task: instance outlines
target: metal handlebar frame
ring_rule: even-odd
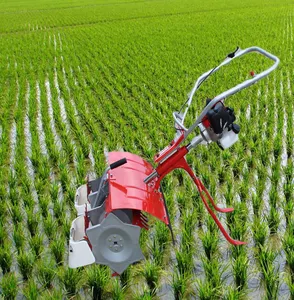
[[[280,61],[279,58],[263,49],[255,46],[254,47],[250,47],[243,50],[237,48],[237,50],[225,59],[220,65],[215,68],[208,71],[200,76],[197,80],[189,96],[184,113],[173,112],[173,115],[177,128],[184,131],[184,137],[183,142],[186,138],[201,122],[203,118],[212,107],[218,102],[252,85],[268,75],[274,70],[276,69]],[[198,89],[203,80],[204,80],[209,76],[218,71],[221,67],[226,65],[236,58],[252,52],[257,52],[274,61],[273,65],[264,71],[247,80],[220,94],[213,98],[201,113],[194,123],[187,129],[184,125],[184,121],[189,108],[192,102],[193,97],[195,93]]]

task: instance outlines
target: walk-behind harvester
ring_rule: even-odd
[[[240,128],[235,122],[236,117],[233,109],[225,106],[225,99],[250,86],[271,73],[279,65],[279,58],[258,47],[251,47],[244,50],[238,48],[227,56],[221,64],[200,76],[196,82],[187,100],[179,111],[173,113],[176,133],[174,140],[154,157],[155,167],[137,155],[126,152],[109,152],[106,157],[108,166],[102,176],[79,187],[76,192],[75,205],[78,216],[72,223],[70,234],[69,249],[69,267],[74,268],[95,263],[109,266],[115,274],[121,274],[129,265],[144,259],[139,242],[141,228],[148,230],[148,214],[154,216],[168,226],[172,235],[172,229],[164,196],[160,183],[165,176],[176,169],[184,169],[190,176],[197,188],[204,204],[209,213],[228,242],[234,245],[241,245],[245,243],[231,238],[208,203],[209,200],[214,210],[223,213],[233,212],[233,208],[221,208],[217,206],[199,178],[194,173],[184,157],[194,148],[200,144],[208,144],[215,141],[222,149],[227,149],[237,141]],[[256,52],[274,61],[272,66],[259,74],[255,74],[249,79],[218,95],[207,103],[200,115],[188,129],[183,124],[194,95],[204,81],[223,66],[229,64],[232,60],[252,52]],[[193,133],[197,127],[201,133],[192,139],[190,143],[185,142],[188,136]]]

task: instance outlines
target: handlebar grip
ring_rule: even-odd
[[[127,159],[126,158],[122,158],[124,159],[121,159],[111,164],[110,165],[110,169],[114,169],[118,167],[127,163]]]

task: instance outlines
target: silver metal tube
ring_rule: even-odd
[[[199,136],[194,137],[190,143],[189,145],[188,143],[187,150],[189,151],[193,148],[194,148],[198,145],[203,141],[204,141],[204,137],[203,139],[202,135],[197,135]]]
[[[202,120],[212,106],[214,106],[217,102],[230,96],[252,85],[263,78],[276,69],[280,61],[278,57],[275,56],[263,49],[258,47],[251,47],[243,50],[239,49],[235,54],[234,58],[227,58],[217,67],[208,71],[200,76],[197,80],[190,94],[189,99],[186,105],[186,109],[182,115],[183,116],[181,121],[176,117],[176,113],[172,113],[175,121],[181,128],[185,130],[185,138],[193,131]],[[252,52],[257,52],[261,54],[274,61],[274,64],[266,70],[257,75],[250,79],[245,81],[226,91],[218,95],[213,99],[209,103],[205,108],[197,119],[188,129],[183,125],[185,117],[190,106],[194,95],[197,90],[200,83],[208,74],[212,74],[219,70],[223,66],[228,64],[234,59],[242,56]]]

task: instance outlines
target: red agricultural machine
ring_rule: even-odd
[[[72,223],[70,234],[69,251],[69,266],[73,268],[95,263],[109,266],[115,274],[121,274],[129,265],[144,259],[139,243],[140,232],[142,228],[148,230],[148,220],[146,214],[154,216],[168,226],[172,235],[172,229],[164,196],[160,183],[165,176],[176,169],[183,169],[188,173],[195,184],[206,208],[229,243],[236,245],[241,245],[245,243],[231,238],[209,205],[208,200],[216,211],[226,213],[233,211],[233,208],[221,208],[217,206],[199,178],[194,173],[184,157],[194,148],[200,144],[208,144],[215,141],[223,150],[230,147],[237,141],[240,128],[235,122],[235,115],[233,109],[225,106],[224,101],[230,96],[255,83],[277,68],[279,61],[277,57],[258,47],[251,47],[244,50],[238,48],[227,56],[225,60],[218,66],[210,70],[199,77],[187,100],[179,111],[173,113],[176,133],[174,140],[154,157],[155,167],[145,160],[137,155],[125,152],[109,152],[106,157],[108,166],[102,176],[78,188],[76,193],[75,204],[78,216]],[[274,61],[273,66],[258,74],[254,74],[251,78],[220,94],[213,99],[207,101],[205,108],[193,124],[188,129],[183,124],[194,95],[204,81],[223,66],[229,64],[232,60],[252,52],[256,52]],[[201,133],[187,143],[186,138],[198,128]]]

